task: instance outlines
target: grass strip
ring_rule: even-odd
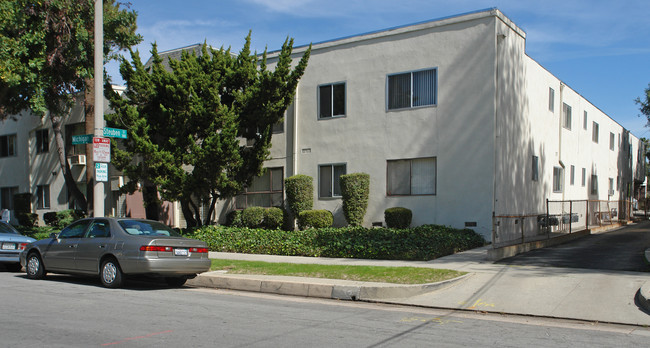
[[[223,270],[230,274],[249,274],[290,276],[320,278],[378,282],[401,284],[421,284],[437,282],[458,277],[467,273],[452,270],[415,267],[356,266],[340,265],[277,263],[254,261],[212,259],[211,270]]]

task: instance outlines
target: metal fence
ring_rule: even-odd
[[[495,215],[493,219],[492,244],[494,248],[551,238],[559,235],[572,233],[590,228],[609,225],[622,221],[628,221],[631,217],[632,201],[600,201],[580,200],[554,201],[546,200],[546,210],[538,213],[505,215]]]

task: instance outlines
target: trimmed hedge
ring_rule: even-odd
[[[265,210],[263,225],[266,229],[278,229],[282,227],[284,222],[284,213],[282,209],[276,207],[272,207]]]
[[[410,226],[412,219],[412,211],[409,209],[401,207],[394,207],[386,209],[384,213],[384,217],[386,224],[388,228],[397,228],[402,229],[407,228]]]
[[[282,209],[275,207],[268,208],[260,207],[249,207],[243,210],[235,210],[228,213],[226,217],[226,226],[235,227],[259,228],[274,229],[282,228],[284,221],[284,213]]]
[[[299,174],[284,179],[285,189],[287,199],[288,209],[297,217],[302,211],[311,210],[313,207],[313,178],[306,175]]]
[[[85,217],[85,213],[80,210],[75,210],[70,209],[56,212],[48,212],[43,215],[43,219],[45,223],[49,226],[55,227],[60,230],[77,220]]]
[[[264,219],[265,208],[261,207],[248,207],[242,211],[241,218],[243,226],[250,228],[262,228]]]
[[[226,221],[225,225],[227,226],[234,227],[243,227],[243,224],[241,216],[242,216],[242,211],[240,210],[234,210],[227,213],[226,217]]]
[[[300,213],[298,217],[298,224],[300,229],[303,230],[309,228],[324,228],[332,226],[333,222],[333,215],[330,211],[326,210],[308,210]]]
[[[264,230],[260,229],[232,228],[221,226],[206,226],[196,231],[192,237],[205,241],[212,251],[301,256],[402,260],[429,260],[485,245],[483,237],[470,229],[460,230],[438,225],[425,225],[407,229],[372,228],[356,227],[309,229],[302,231]]]
[[[362,226],[368,203],[370,178],[369,174],[363,173],[353,173],[340,176],[340,182],[343,205],[343,212],[346,220],[350,226]]]

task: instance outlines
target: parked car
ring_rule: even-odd
[[[16,272],[21,270],[21,266],[19,257],[20,253],[24,250],[27,245],[35,241],[35,239],[23,235],[12,226],[6,222],[0,221],[0,263],[4,264],[4,265],[7,270]]]
[[[27,245],[20,255],[20,262],[25,267],[28,279],[43,279],[48,272],[99,276],[104,287],[115,288],[122,286],[125,276],[152,276],[163,277],[170,286],[181,286],[189,279],[194,278],[197,274],[209,270],[211,262],[208,257],[208,250],[205,242],[182,237],[172,229],[157,221],[126,218],[87,218],[76,221],[57,234],[53,234],[48,238]]]

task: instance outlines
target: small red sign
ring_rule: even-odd
[[[93,161],[98,162],[110,163],[110,138],[93,137]]]

